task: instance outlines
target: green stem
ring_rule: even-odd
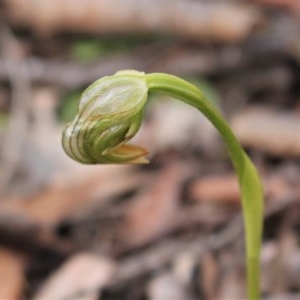
[[[175,76],[159,73],[146,74],[146,77],[149,92],[165,94],[182,101],[200,110],[212,123],[222,136],[226,145],[233,164],[237,174],[241,193],[245,232],[246,253],[247,265],[247,295],[249,300],[255,300],[260,299],[260,254],[262,233],[263,217],[263,194],[259,176],[254,166],[240,145],[237,139],[227,123],[218,111],[206,100],[204,96],[196,87],[185,81]]]

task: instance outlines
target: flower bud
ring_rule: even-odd
[[[117,72],[115,75],[101,78],[87,88],[83,93],[79,103],[78,112],[73,122],[69,123],[64,130],[62,138],[62,144],[65,151],[71,158],[82,163],[91,164],[104,163],[148,163],[144,156],[148,153],[147,150],[141,147],[127,143],[139,130],[142,120],[144,108],[148,94],[148,90],[144,72],[130,71]]]

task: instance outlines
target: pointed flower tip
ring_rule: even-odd
[[[108,152],[107,156],[109,161],[112,162],[116,162],[121,160],[119,159],[122,159],[122,163],[135,164],[145,164],[149,163],[149,162],[145,156],[148,154],[148,150],[142,147],[136,145],[128,144],[123,144],[112,150]]]
[[[141,157],[141,158],[134,160],[133,160],[128,163],[133,164],[149,164],[149,160],[144,157]]]

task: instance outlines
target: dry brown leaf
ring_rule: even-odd
[[[277,112],[259,107],[257,107],[238,114],[238,115],[234,117],[231,123],[234,131],[242,144],[247,147],[251,147],[265,152],[272,155],[286,157],[300,157],[300,121],[299,116],[290,112]]]
[[[290,195],[295,190],[287,180],[284,176],[276,175],[277,174],[273,174],[268,177],[266,177],[263,181],[263,183],[266,199],[283,199]]]
[[[190,187],[189,192],[190,197],[195,200],[200,201],[212,201],[222,203],[238,203],[240,198],[239,188],[236,176],[231,174],[229,175],[216,175],[206,176],[194,181]]]
[[[245,38],[250,34],[254,26],[260,23],[261,17],[255,7],[232,3],[212,2],[200,2],[177,0],[172,2],[172,9],[170,9],[170,1],[144,1],[136,0],[124,1],[112,0],[108,1],[92,0],[80,1],[66,0],[62,1],[58,0],[10,0],[6,1],[7,11],[10,21],[15,24],[31,28],[40,34],[51,34],[62,31],[109,34],[107,33],[158,32],[163,32],[201,41],[205,39],[228,41],[237,41]]]
[[[93,300],[99,299],[99,295],[103,286],[107,284],[114,274],[115,268],[114,264],[107,258],[90,253],[80,253],[72,257],[55,272],[50,277],[44,284],[40,290],[34,298],[34,300],[57,299],[64,299],[70,297],[70,299]]]
[[[222,252],[220,260],[221,260],[220,269],[219,275],[221,275],[219,279],[219,284],[217,287],[217,295],[216,299],[246,299],[245,290],[246,292],[246,279],[245,274],[242,270],[241,264],[242,264],[241,256],[239,256],[234,252]]]
[[[18,254],[10,250],[1,247],[0,250],[0,299],[5,299],[14,300],[21,299],[23,290],[25,284],[24,269],[24,259]]]
[[[232,174],[227,174],[225,175],[212,175],[204,176],[194,181],[191,185],[189,191],[189,195],[193,200],[201,202],[210,201],[227,204],[232,203],[232,204],[239,203],[240,199],[240,194],[238,182],[236,175]],[[292,187],[283,176],[273,174],[269,176],[264,176],[263,181],[263,185],[264,193],[267,199],[281,199],[285,197],[291,193]]]
[[[146,190],[144,193],[137,197],[129,208],[122,232],[122,238],[129,246],[140,246],[149,242],[167,232],[174,223],[178,208],[178,201],[179,183],[181,179],[181,171],[179,166],[175,163],[171,163],[157,175],[153,184],[150,190]]]
[[[128,171],[133,167],[125,166],[95,166],[85,170],[80,174],[67,175],[63,178],[49,186],[44,190],[32,196],[28,196],[24,198],[20,196],[6,199],[8,201],[3,201],[1,205],[1,209],[11,213],[23,215],[39,223],[49,226],[55,226],[65,218],[86,207],[93,202],[93,206],[101,206],[108,198],[138,185],[140,182],[137,176],[128,176]]]

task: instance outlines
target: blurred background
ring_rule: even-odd
[[[199,112],[180,103],[163,97],[151,98],[148,102],[143,126],[136,138],[137,142],[150,150],[150,164],[145,166],[117,165],[87,166],[74,162],[65,155],[61,146],[61,133],[64,125],[74,117],[81,93],[94,80],[122,69],[135,69],[147,72],[165,72],[177,75],[195,84],[224,115],[258,168],[263,178],[266,202],[264,239],[261,262],[262,268],[261,288],[265,299],[300,299],[300,171],[299,167],[300,149],[300,0],[225,0],[221,1],[171,0],[0,0],[0,296],[1,300],[25,299],[44,300],[80,299],[87,300],[113,299],[128,300],[148,300],[245,299],[245,275],[243,233],[239,193],[236,178],[223,143],[217,133]]]

